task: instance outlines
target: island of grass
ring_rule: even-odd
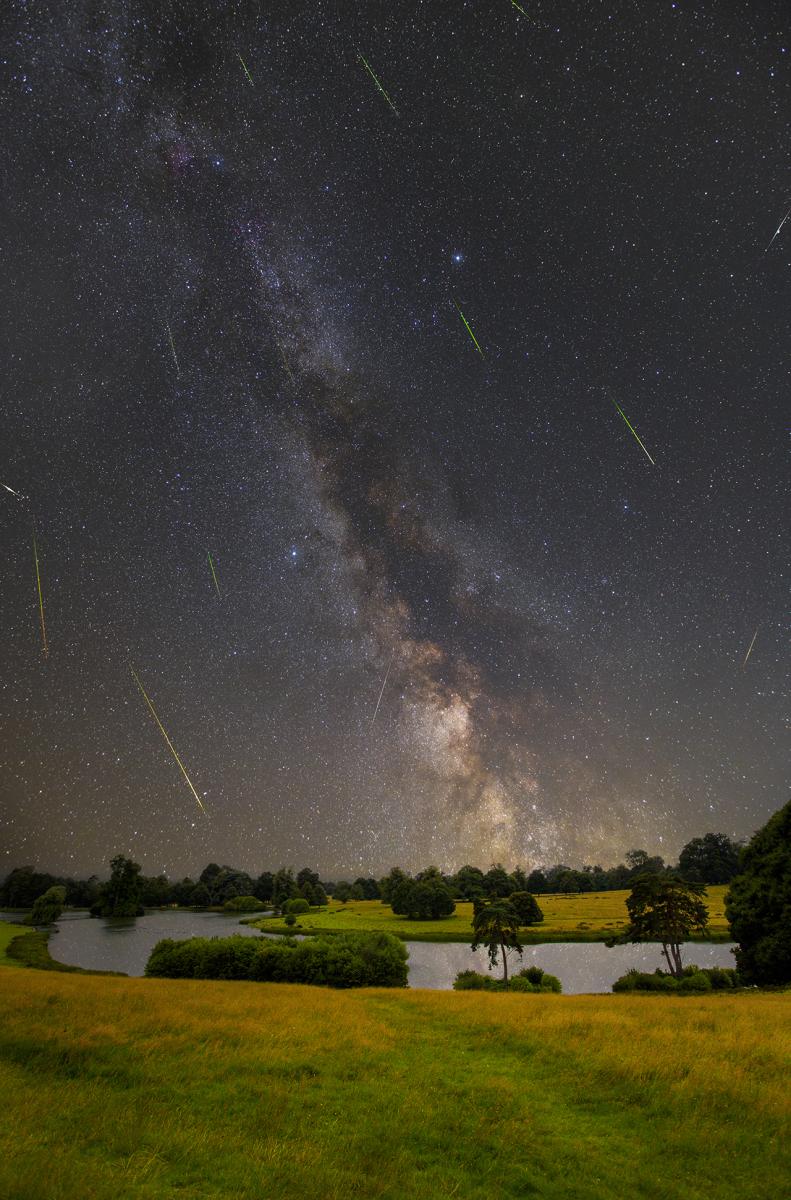
[[[372,989],[349,991],[270,983],[105,978],[8,969],[0,986],[0,1195],[22,1200],[170,1200],[187,1196],[218,1200],[344,1200],[402,1200],[540,1197],[544,1200],[622,1200],[626,1197],[773,1200],[787,1194],[791,1168],[787,1088],[791,1032],[791,994],[745,992],[694,997],[517,995]]]
[[[259,918],[244,922],[271,934],[365,931],[389,932],[405,940],[441,942],[471,942],[473,907],[471,902],[457,901],[455,911],[450,917],[433,920],[411,920],[395,914],[389,906],[377,900],[350,901],[345,903],[331,901],[327,906],[299,916],[297,925],[288,926],[283,917]],[[589,893],[540,895],[538,900],[545,917],[541,924],[523,929],[522,938],[525,945],[553,942],[601,942],[623,931],[629,921],[625,904],[629,890]],[[724,897],[728,886],[709,886],[706,897],[710,922],[708,938],[696,940],[731,941],[731,936],[724,914]]]

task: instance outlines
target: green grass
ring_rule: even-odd
[[[345,904],[333,901],[325,908],[301,916],[292,931],[299,932],[378,930],[389,932],[406,940],[448,942],[470,942],[472,934],[472,903],[458,901],[455,913],[449,918],[431,921],[412,921],[394,914],[388,906],[378,901],[350,901]],[[625,928],[628,917],[625,903],[629,890],[585,894],[545,895],[537,897],[545,918],[542,924],[523,931],[525,944],[571,941],[601,941]],[[724,897],[727,886],[711,886],[707,896],[711,925],[711,940],[726,941],[732,939],[724,915]],[[268,932],[288,933],[289,929],[282,918],[257,918],[244,922]]]
[[[9,957],[8,952],[9,947],[14,939],[28,935],[31,930],[27,927],[0,920],[0,966],[17,966],[20,964],[13,958]]]
[[[24,1200],[173,1200],[414,1200],[537,1197],[543,1200],[745,1200],[773,1200],[788,1193],[791,1170],[787,1084],[791,1053],[791,994],[748,994],[683,998],[643,996],[529,996],[371,990],[343,992],[289,985],[80,977],[19,970],[4,972],[0,995],[0,1196]]]

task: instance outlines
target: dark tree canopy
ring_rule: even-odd
[[[482,945],[486,947],[489,958],[490,970],[496,965],[498,954],[502,956],[504,986],[508,986],[507,957],[507,949],[513,949],[521,955],[523,947],[519,937],[519,919],[513,907],[505,900],[499,899],[489,903],[480,903],[475,906],[473,921],[473,937],[471,948],[475,950]]]
[[[723,833],[709,833],[700,838],[695,838],[685,845],[679,856],[679,873],[686,879],[714,885],[729,883],[738,872],[741,847]]]
[[[30,918],[31,923],[35,925],[45,925],[54,923],[60,916],[66,900],[66,888],[62,886],[53,886],[35,900]]]
[[[525,891],[513,892],[508,899],[508,902],[516,913],[520,927],[525,927],[543,922],[544,917],[542,911],[533,895]]]
[[[455,910],[455,902],[450,890],[441,878],[430,877],[419,880],[404,879],[396,888],[392,896],[391,905],[394,913],[416,920],[440,919],[452,915]]]
[[[631,923],[621,935],[608,941],[609,946],[619,942],[658,941],[662,943],[663,951],[671,973],[678,978],[683,974],[683,967],[680,945],[694,933],[704,934],[708,923],[708,911],[703,897],[705,885],[688,882],[675,875],[644,874],[633,879],[631,894],[626,901]]]
[[[725,912],[738,945],[735,954],[739,972],[746,982],[757,984],[781,984],[791,981],[791,800],[772,816],[765,826],[755,834],[742,853],[739,873],[733,880],[726,897]]]
[[[108,882],[101,886],[100,898],[96,905],[99,915],[106,917],[122,917],[135,916],[142,912],[141,900],[142,890],[141,866],[120,854],[111,859],[111,876]]]

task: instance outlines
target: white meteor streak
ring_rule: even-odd
[[[756,640],[758,631],[759,631],[757,627],[754,635],[746,654],[742,666],[742,670],[745,667],[749,658]]]
[[[24,495],[18,492],[4,483],[0,484],[6,491],[7,491],[17,498],[21,500],[28,499]]]
[[[371,725],[373,725],[376,719],[386,685],[393,662],[395,656],[393,655],[388,666],[378,698],[374,714],[371,721]]]
[[[791,215],[791,208],[789,208],[764,251],[764,255],[771,246],[781,231],[784,225]]]

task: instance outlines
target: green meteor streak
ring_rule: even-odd
[[[134,669],[130,663],[130,670],[144,698],[159,729],[163,736],[200,808],[206,813],[205,808],[179,756],[161,722],[151,701]]]
[[[454,303],[465,326],[479,354],[483,357],[483,352],[470,326],[459,305],[454,299]]]
[[[527,17],[528,15],[515,0],[511,0],[512,5],[523,15]]]
[[[169,339],[169,343],[177,374],[180,374],[180,369],[175,347],[174,341],[170,325],[166,321],[166,327]]]
[[[208,559],[211,571],[215,586],[217,591],[218,597],[221,595],[218,582],[214,564],[212,557],[211,552],[207,552],[208,554]]]
[[[623,419],[652,465],[656,465],[655,462],[647,450],[641,439],[616,401],[613,400],[612,402]]]
[[[42,590],[35,529],[34,525],[33,532],[33,546],[39,607],[40,623],[42,638],[42,653],[46,659],[48,656],[48,646],[45,622]]]
[[[377,88],[381,93],[395,114],[399,115],[398,111],[395,107],[386,91],[382,86],[374,72],[363,55],[358,49],[359,56],[368,72],[372,78]]]
[[[240,53],[238,57],[243,68],[245,75],[251,86],[254,86],[254,82],[244,61]]]

